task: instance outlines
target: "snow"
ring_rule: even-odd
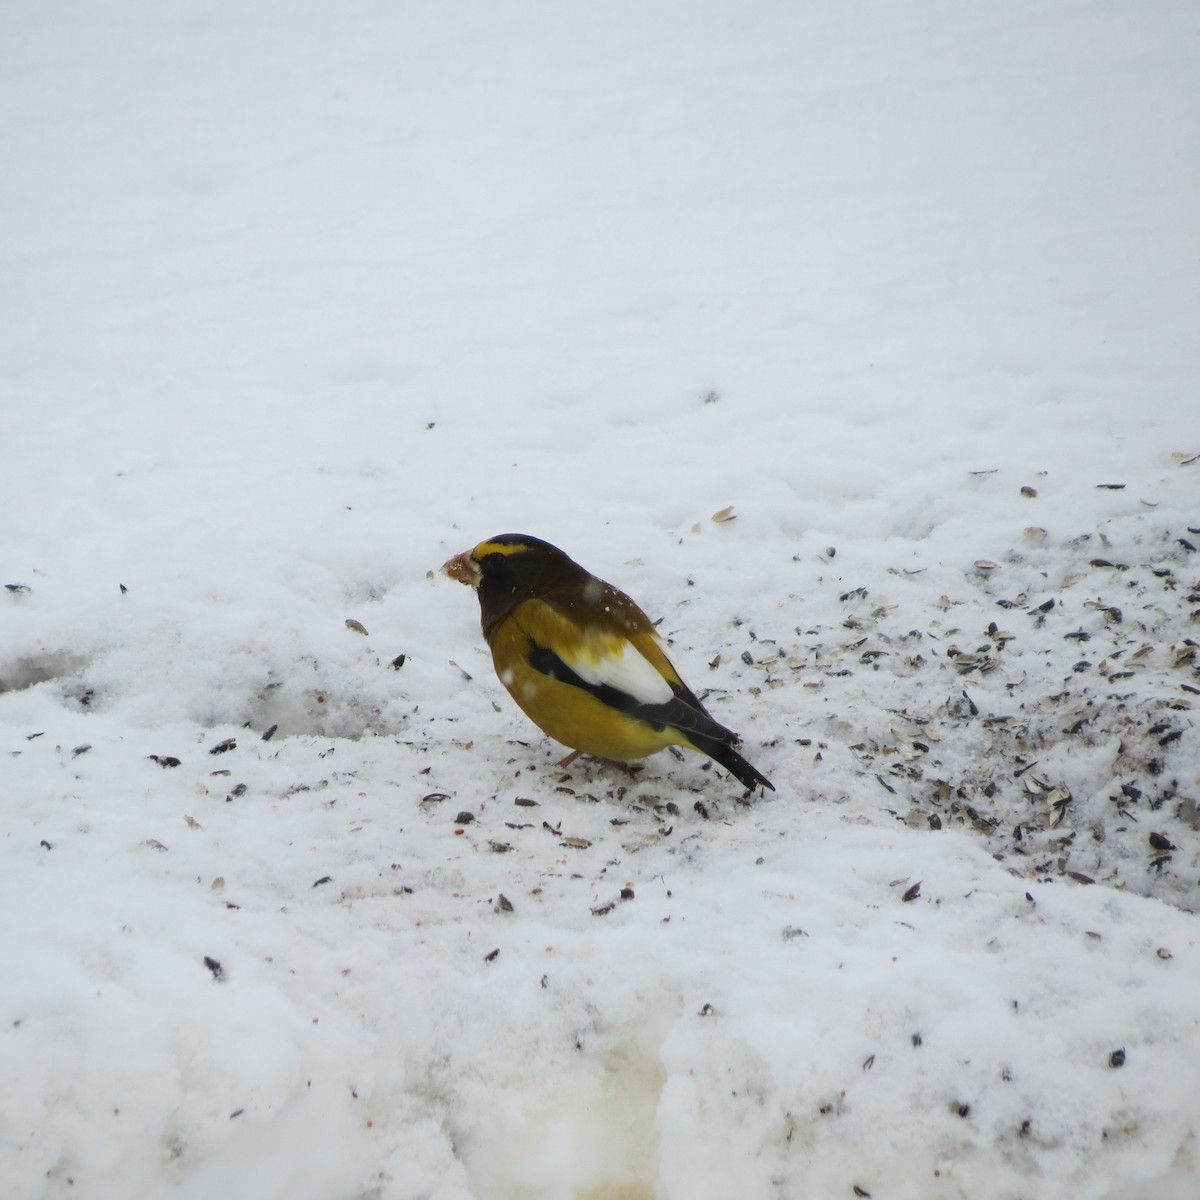
[[[0,1179],[10,1197],[286,1197],[298,1200],[687,1200],[845,1196],[1189,1200],[1200,1192],[1200,739],[1200,438],[1197,240],[1200,16],[1190,4],[723,3],[239,4],[38,1],[1,14],[0,491],[0,732],[5,820],[0,845]],[[546,537],[660,617],[673,661],[779,791],[751,799],[700,756],[657,755],[635,772],[584,758],[564,771],[494,678],[472,594],[435,574],[447,556],[508,530]]]

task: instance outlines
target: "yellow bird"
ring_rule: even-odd
[[[775,790],[770,781],[737,752],[738,736],[717,722],[681,679],[650,619],[627,595],[593,575],[549,543],[526,535],[503,533],[451,558],[441,569],[448,577],[476,588],[481,608],[481,623],[499,679],[526,715],[548,735],[574,750],[559,765],[567,765],[581,753],[617,760],[637,759],[676,744],[710,756],[750,790],[760,785]]]

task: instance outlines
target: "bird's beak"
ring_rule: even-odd
[[[471,551],[465,551],[449,559],[442,567],[441,571],[450,578],[469,586],[478,587],[482,577],[482,572]]]

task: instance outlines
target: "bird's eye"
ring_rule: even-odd
[[[482,542],[472,551],[472,557],[481,562],[486,559],[494,559],[502,557],[507,557],[527,551],[528,547],[521,543],[491,542]]]

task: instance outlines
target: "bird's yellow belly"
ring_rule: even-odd
[[[638,759],[672,745],[687,745],[685,738],[673,728],[656,729],[647,722],[629,716],[607,705],[579,687],[550,678],[533,669],[519,657],[494,653],[497,676],[526,715],[549,736],[569,747],[595,756],[619,760]]]

